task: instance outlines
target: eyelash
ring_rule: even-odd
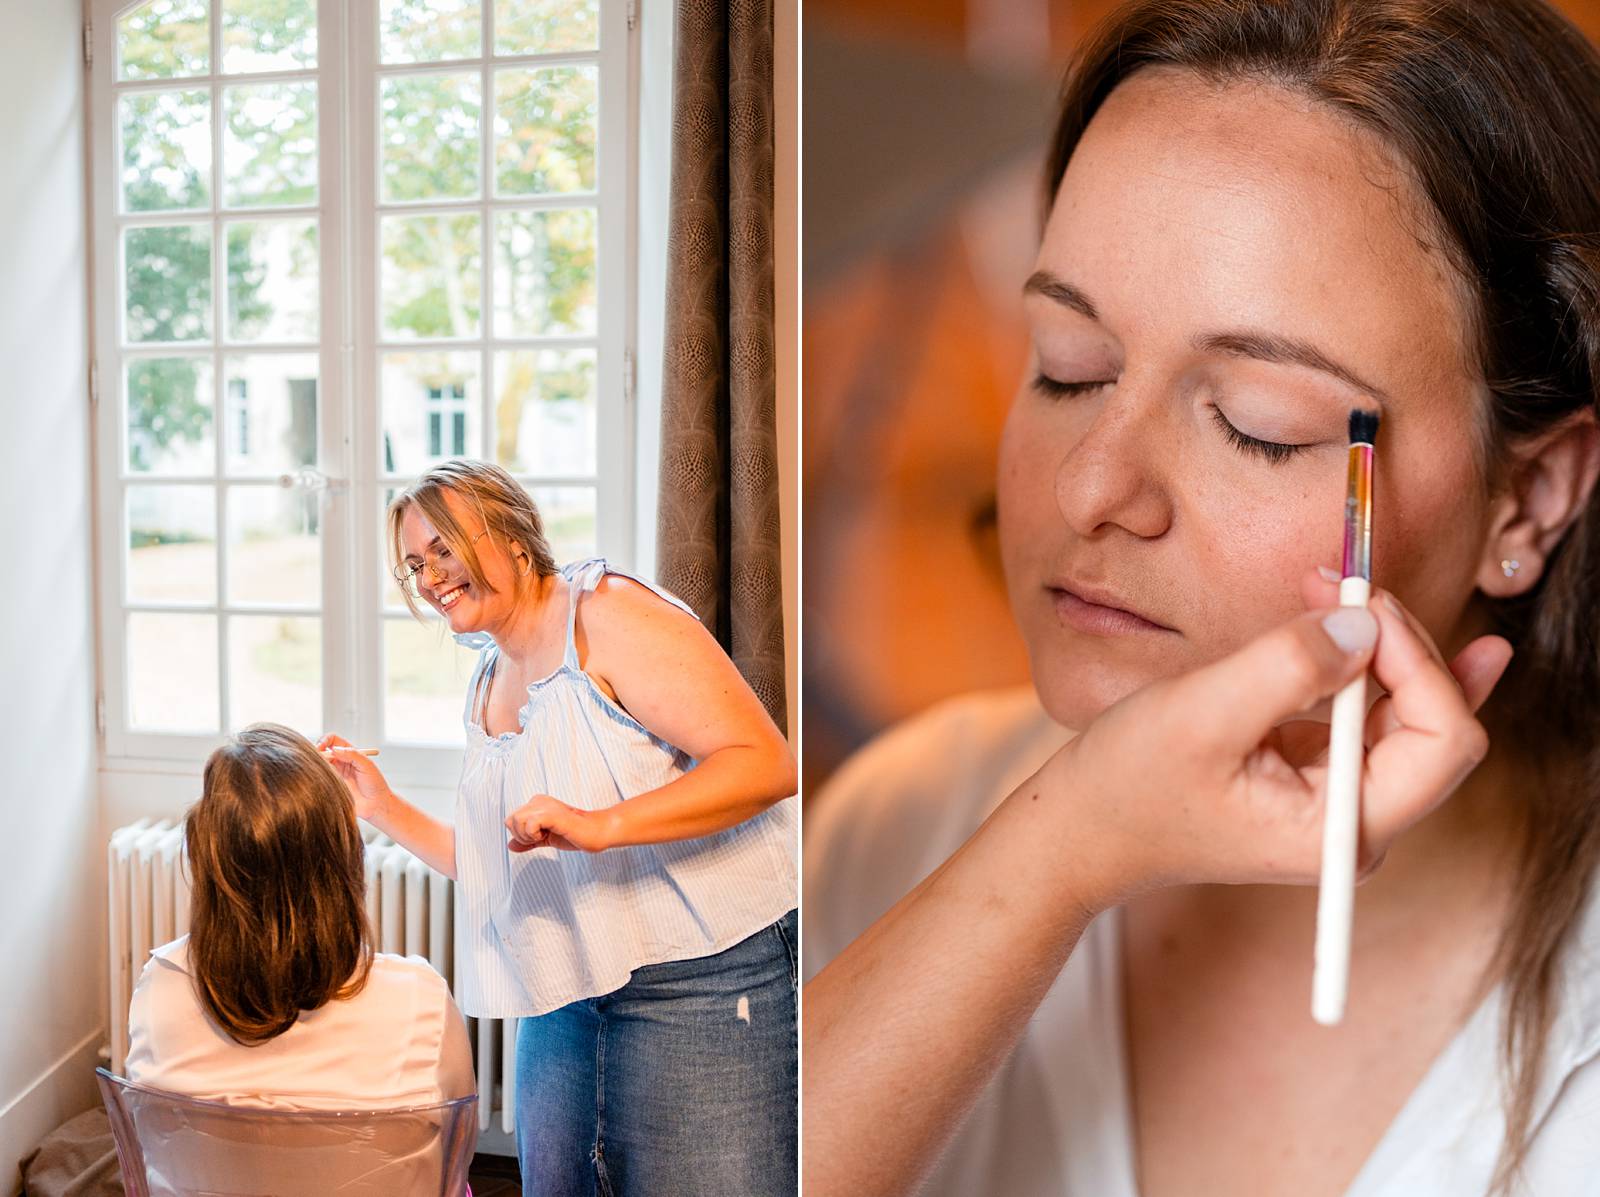
[[[1036,375],[1033,384],[1038,391],[1047,395],[1060,398],[1077,396],[1094,390],[1102,386],[1109,385],[1108,381],[1064,382],[1050,377],[1042,373]]]
[[[1233,426],[1218,407],[1211,407],[1214,421],[1231,444],[1240,451],[1262,457],[1273,464],[1279,464],[1307,448],[1306,444],[1287,444],[1262,440],[1245,434]],[[1083,395],[1103,386],[1111,385],[1108,381],[1064,382],[1039,373],[1032,382],[1036,390],[1051,397],[1062,398]]]
[[[1226,437],[1234,446],[1244,452],[1257,454],[1273,464],[1281,463],[1307,448],[1305,444],[1287,444],[1262,440],[1244,434],[1232,425],[1220,409],[1213,406],[1211,410],[1215,421]]]

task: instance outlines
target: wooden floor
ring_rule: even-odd
[[[469,1175],[469,1181],[473,1197],[521,1197],[521,1188],[519,1171],[516,1160],[504,1156],[480,1154],[475,1156]]]

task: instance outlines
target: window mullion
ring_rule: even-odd
[[[379,744],[383,738],[383,630],[379,581],[382,547],[378,481],[379,405],[377,369],[378,226],[375,218],[377,190],[377,16],[375,0],[349,0],[345,8],[344,98],[345,226],[347,233],[348,375],[352,385],[347,411],[349,426],[351,552],[346,554],[350,579],[348,602],[351,653],[353,657],[355,710],[348,735],[362,743]]]
[[[338,0],[318,0],[318,206],[322,297],[319,356],[319,460],[330,486],[316,495],[319,510],[322,562],[321,611],[321,655],[323,675],[323,729],[355,735],[353,724],[359,704],[355,690],[359,673],[355,649],[357,629],[350,625],[357,609],[351,598],[355,568],[353,547],[361,542],[354,521],[356,507],[351,446],[350,307],[348,152],[348,31],[346,6]]]
[[[213,293],[212,300],[213,414],[212,419],[215,456],[214,507],[216,546],[216,586],[215,597],[217,649],[219,730],[226,735],[232,725],[229,642],[230,627],[227,616],[228,506],[231,496],[225,484],[226,444],[230,417],[223,348],[229,315],[226,228],[222,219],[224,176],[224,119],[220,3],[212,0],[209,25],[212,80],[208,83],[211,105],[211,204]]]

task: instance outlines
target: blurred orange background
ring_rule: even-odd
[[[1007,605],[993,532],[993,486],[999,431],[1028,353],[1018,298],[1034,254],[1041,213],[1043,156],[1062,70],[1076,41],[1117,5],[1099,0],[803,0],[803,630],[804,793],[812,796],[842,759],[878,731],[956,692],[1026,682],[1027,663]],[[1600,0],[1556,4],[1593,39],[1600,42]]]

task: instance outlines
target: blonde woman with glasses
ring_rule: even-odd
[[[724,652],[682,600],[597,558],[556,566],[535,504],[509,474],[488,462],[450,461],[424,474],[389,505],[388,530],[397,579],[414,614],[431,607],[460,642],[480,650],[464,703],[466,749],[453,824],[436,819],[393,792],[377,766],[336,735],[322,740],[364,818],[456,882],[457,999],[468,1016],[517,1019],[517,1139],[525,1194],[552,1197],[594,1193],[747,1197],[796,1192],[796,767],[786,740]]]

